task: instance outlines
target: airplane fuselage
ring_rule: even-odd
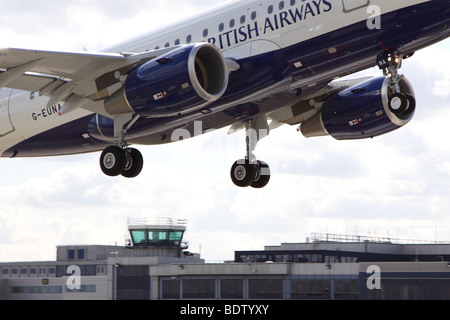
[[[202,121],[202,131],[221,128],[293,105],[321,88],[334,79],[375,66],[380,55],[397,52],[407,55],[444,39],[450,35],[450,1],[428,0],[338,0],[278,1],[241,1],[223,5],[191,19],[131,41],[105,49],[104,52],[143,52],[187,44],[206,42],[214,45],[228,61],[235,61],[239,67],[230,74],[227,90],[221,98],[200,110],[163,117],[141,117],[128,129],[125,137],[128,143],[149,145],[173,142],[171,138],[175,129],[184,128],[194,134],[194,121]],[[113,121],[104,115],[98,115],[81,108],[61,115],[62,102],[47,106],[50,98],[37,92],[32,92],[3,88],[0,92],[0,153],[2,157],[27,157],[60,155],[99,151],[115,142]],[[151,92],[153,97],[164,96],[164,92]]]

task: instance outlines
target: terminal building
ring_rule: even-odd
[[[57,247],[56,261],[24,262],[0,262],[0,300],[160,300],[215,300],[219,299],[236,300],[280,300],[311,299],[334,300],[350,299],[354,300],[423,299],[450,299],[450,243],[422,242],[404,242],[394,239],[326,234],[313,234],[303,243],[286,243],[276,246],[268,246],[258,251],[235,251],[235,260],[218,263],[207,263],[198,254],[189,252],[187,243],[182,240],[187,225],[185,220],[168,219],[163,221],[134,221],[129,224],[130,239],[125,246],[83,245]]]

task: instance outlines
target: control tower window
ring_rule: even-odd
[[[172,241],[176,241],[180,242],[183,236],[183,232],[181,231],[173,231],[170,233],[170,237],[169,240]]]
[[[150,243],[154,243],[165,242],[168,238],[168,231],[165,231],[153,230],[148,232],[148,239]]]
[[[130,229],[131,239],[133,243],[133,246],[142,247],[153,247],[157,246],[164,247],[180,247],[182,243],[182,240],[185,230],[165,229],[158,229],[146,228],[144,229]]]
[[[145,230],[132,230],[131,232],[133,239],[133,243],[138,244],[146,244],[147,240],[146,239],[146,235]]]

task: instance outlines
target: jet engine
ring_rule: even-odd
[[[301,126],[301,132],[306,138],[329,135],[338,140],[346,140],[370,138],[391,132],[405,125],[413,118],[415,110],[415,96],[412,86],[406,78],[400,76],[394,83],[389,77],[377,77],[366,81],[330,96],[323,103],[321,111],[306,121]]]
[[[201,109],[220,98],[226,91],[229,79],[229,73],[225,59],[220,51],[211,44],[199,43],[180,47],[164,55],[158,57],[136,68],[129,73],[122,88],[105,101],[105,109],[111,114],[136,113],[143,117],[161,117],[176,116]]]

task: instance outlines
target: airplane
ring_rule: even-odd
[[[367,139],[382,135],[405,126],[413,117],[417,108],[412,84],[399,71],[404,61],[417,51],[447,38],[450,34],[450,0],[239,0],[225,3],[189,19],[138,38],[94,52],[64,52],[10,48],[0,49],[0,157],[41,157],[100,152],[100,169],[108,176],[136,177],[142,172],[144,161],[142,155],[133,145],[154,145],[170,143],[197,136],[217,129],[229,127],[229,133],[245,129],[245,158],[235,161],[230,172],[231,180],[238,187],[264,188],[271,180],[270,166],[253,155],[258,142],[279,126],[286,124],[294,126],[307,138],[326,136],[339,140]],[[378,65],[381,76],[348,80],[343,77]]]

